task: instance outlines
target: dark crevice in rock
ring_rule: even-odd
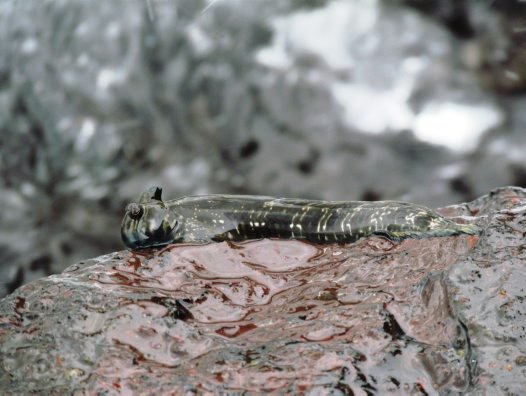
[[[168,308],[170,317],[180,320],[185,321],[193,318],[193,316],[189,310],[180,302],[178,300],[166,297],[161,297],[155,296],[151,298],[151,301],[155,303],[163,306]]]
[[[405,333],[400,326],[393,315],[387,312],[384,314],[386,315],[386,319],[384,322],[383,326],[383,330],[393,338],[393,340],[399,340],[404,338],[405,337]]]
[[[455,36],[461,39],[470,39],[474,37],[476,32],[471,23],[467,8],[469,7],[465,2],[454,0],[401,0],[402,2],[411,7],[442,22]]]
[[[246,159],[251,157],[257,153],[259,149],[259,145],[258,141],[254,139],[251,139],[239,148],[239,155],[241,159]]]
[[[471,200],[475,198],[474,190],[469,182],[465,176],[461,176],[453,178],[449,181],[450,187],[453,191],[462,195],[463,199],[467,200]]]
[[[298,170],[303,174],[308,175],[312,174],[314,172],[315,168],[318,163],[320,158],[320,154],[319,150],[313,149],[311,149],[310,154],[307,158],[298,162],[297,165]]]
[[[30,264],[29,268],[34,271],[37,270],[42,270],[47,274],[51,273],[51,268],[52,260],[50,256],[48,255],[44,255],[33,259],[30,263]]]
[[[526,169],[524,166],[520,165],[512,165],[511,164],[510,169],[512,175],[512,179],[513,185],[515,185],[521,187],[526,187]]]
[[[363,195],[360,198],[360,200],[367,201],[377,201],[382,199],[381,195],[377,192],[371,189],[367,189],[369,190],[364,191]]]
[[[21,286],[23,284],[24,278],[24,273],[23,268],[19,267],[16,272],[16,274],[11,281],[7,282],[6,283],[6,287],[7,293],[11,293]]]

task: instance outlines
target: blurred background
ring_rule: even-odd
[[[526,3],[519,0],[471,1],[443,0],[45,0],[0,0],[0,296],[29,281],[61,270],[77,261],[124,248],[119,235],[124,206],[151,185],[163,186],[165,200],[188,194],[226,193],[254,194],[339,200],[401,199],[435,207],[470,200],[502,185],[526,186]]]

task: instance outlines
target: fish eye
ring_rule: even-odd
[[[142,205],[139,205],[135,203],[132,203],[128,205],[127,210],[129,214],[129,215],[132,219],[137,220],[141,217],[143,213],[143,209]]]

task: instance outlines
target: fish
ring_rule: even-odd
[[[139,249],[157,247],[179,243],[207,243],[229,241],[236,242],[257,239],[269,238],[301,240],[320,244],[337,243],[352,243],[361,238],[378,235],[394,240],[429,237],[451,236],[463,234],[477,235],[481,232],[477,226],[469,224],[459,224],[422,205],[397,201],[329,201],[261,196],[220,194],[182,197],[167,201],[162,201],[162,188],[152,187],[142,194],[138,201],[127,204],[121,227],[122,242],[130,249]]]

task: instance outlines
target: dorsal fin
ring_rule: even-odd
[[[154,186],[155,187],[150,187],[147,191],[142,194],[139,200],[139,203],[141,203],[145,204],[150,203],[155,200],[156,201],[162,202],[162,188]]]

